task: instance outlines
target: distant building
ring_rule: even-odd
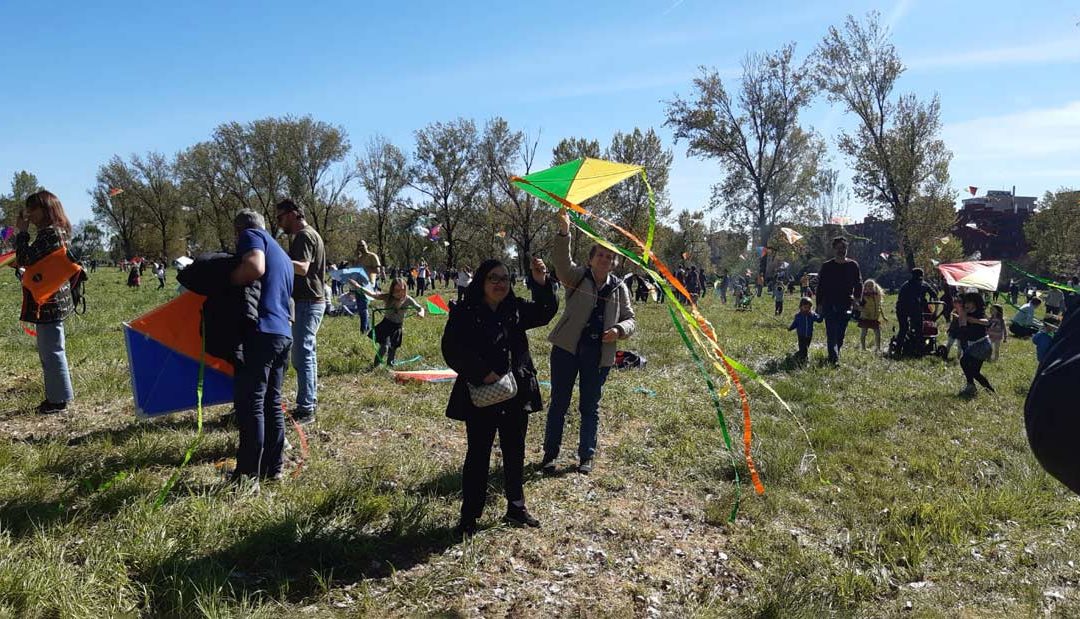
[[[985,195],[962,200],[963,206],[959,212],[952,233],[963,242],[965,256],[979,252],[980,258],[986,260],[1015,259],[1027,254],[1029,247],[1024,236],[1023,225],[1034,212],[1036,197],[1018,196],[1009,191],[990,190]]]

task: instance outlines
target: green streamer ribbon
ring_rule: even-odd
[[[200,330],[202,335],[199,368],[196,388],[197,406],[197,432],[195,438],[189,446],[180,465],[167,481],[160,491],[155,502],[155,509],[160,508],[164,503],[166,497],[178,480],[180,475],[191,459],[203,436],[203,404],[202,406],[204,388],[206,343],[206,336],[205,321],[200,323]]]

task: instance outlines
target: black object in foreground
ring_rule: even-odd
[[[1038,461],[1048,472],[1075,492],[1080,494],[1080,425],[1080,348],[1080,312],[1074,311],[1064,322],[1054,338],[1053,344],[1038,369],[1028,394],[1025,405],[1025,424],[1029,443]]]

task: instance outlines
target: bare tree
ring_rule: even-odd
[[[794,45],[790,44],[775,52],[749,55],[745,58],[737,95],[733,98],[726,89],[718,72],[702,69],[702,75],[694,80],[696,99],[691,102],[678,98],[668,103],[666,126],[674,127],[676,140],[687,139],[689,155],[718,161],[723,171],[723,180],[713,187],[712,207],[721,209],[736,222],[751,228],[761,243],[770,238],[775,226],[796,213],[812,190],[811,180],[824,150],[815,134],[799,127],[798,115],[812,97],[812,88],[805,68],[794,65]],[[764,259],[759,269],[764,272],[766,265]]]
[[[489,208],[496,217],[492,218],[492,243],[497,234],[505,234],[513,241],[517,249],[517,256],[522,272],[527,271],[529,258],[535,253],[550,247],[550,237],[544,234],[553,220],[554,210],[509,182],[512,175],[522,176],[532,172],[539,140],[529,140],[521,131],[512,131],[504,118],[494,118],[487,123],[480,145],[479,154],[482,164],[482,180],[487,196]]]
[[[93,198],[92,212],[115,233],[125,258],[132,258],[135,254],[135,239],[139,225],[142,220],[141,203],[122,192],[124,187],[133,185],[135,181],[129,168],[119,157],[114,156],[109,162],[99,167],[96,177],[96,187],[89,192]]]
[[[443,237],[447,244],[447,266],[455,267],[460,244],[467,243],[471,219],[477,211],[476,199],[481,186],[479,180],[478,148],[479,138],[475,123],[471,120],[460,118],[449,123],[435,122],[415,132],[416,150],[410,185],[430,198],[432,211],[441,226]]]
[[[263,119],[246,124],[231,122],[218,126],[214,132],[213,139],[222,157],[222,168],[223,176],[231,194],[245,207],[261,212],[269,223],[274,221],[274,206],[286,188],[287,158],[281,148],[280,127],[276,119]]]
[[[916,202],[935,203],[948,198],[948,165],[952,156],[940,138],[940,101],[936,95],[928,102],[921,102],[913,95],[903,95],[893,102],[891,94],[904,68],[886,29],[879,24],[880,15],[872,12],[862,24],[849,15],[842,30],[832,27],[815,52],[814,78],[819,88],[826,92],[830,101],[842,103],[847,111],[856,115],[859,127],[852,133],[842,132],[837,144],[856,169],[853,184],[856,195],[885,211],[893,219],[909,268],[914,268],[917,257],[912,228],[917,224],[923,233],[928,222],[918,219],[912,208]],[[953,219],[935,222],[937,232],[946,233]]]
[[[364,153],[357,161],[357,168],[360,180],[375,216],[376,240],[380,259],[385,265],[388,253],[387,244],[389,240],[388,227],[394,207],[398,204],[401,192],[409,183],[409,170],[407,158],[401,150],[382,136],[375,136],[369,142]]]
[[[176,168],[183,199],[192,205],[197,215],[192,220],[196,235],[205,231],[209,225],[212,237],[217,241],[219,249],[224,250],[232,246],[234,239],[232,219],[240,204],[230,191],[225,179],[221,154],[215,142],[200,142],[177,155]]]
[[[343,127],[332,125],[307,116],[296,119],[287,117],[277,121],[279,126],[277,133],[280,143],[279,147],[286,160],[286,185],[289,195],[302,206],[307,217],[328,243],[335,233],[335,227],[346,204],[346,189],[356,177],[356,166],[341,165],[350,150],[347,134]]]

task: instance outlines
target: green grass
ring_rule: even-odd
[[[68,414],[42,419],[31,412],[42,397],[40,370],[32,341],[12,318],[0,332],[0,430],[0,617],[193,616],[647,616],[652,608],[665,616],[808,617],[833,616],[1070,616],[1080,612],[1074,549],[1080,545],[1080,503],[1038,468],[1023,438],[1022,403],[1036,364],[1030,342],[1011,340],[986,372],[999,394],[960,400],[959,366],[934,359],[891,361],[858,349],[858,330],[850,330],[842,368],[822,364],[824,330],[819,327],[809,363],[800,368],[787,357],[796,347],[786,317],[773,319],[771,301],[743,314],[710,299],[703,305],[728,353],[759,370],[794,409],[795,419],[761,388],[751,384],[755,441],[753,454],[768,492],[760,498],[744,485],[739,519],[729,524],[736,469],[747,480],[741,453],[727,453],[706,390],[661,305],[639,306],[639,334],[625,345],[648,357],[647,370],[612,373],[602,404],[601,448],[594,475],[537,476],[544,415],[533,415],[528,442],[527,500],[544,528],[529,532],[497,526],[502,507],[499,455],[493,457],[492,499],[478,537],[458,544],[450,534],[459,506],[465,428],[443,416],[450,385],[397,385],[385,371],[364,372],[374,353],[351,318],[327,318],[320,335],[320,408],[318,424],[307,431],[312,451],[299,476],[253,497],[234,493],[221,479],[235,448],[235,432],[216,423],[225,406],[209,409],[203,443],[162,507],[153,505],[158,491],[176,469],[196,431],[191,412],[147,423],[134,418],[120,324],[171,297],[171,291],[127,290],[121,272],[102,268],[88,284],[90,313],[67,322],[68,350],[78,400]],[[424,356],[408,369],[443,366],[437,344],[445,318],[409,319],[400,357]],[[728,394],[723,408],[736,442],[742,434],[737,399]],[[5,272],[0,297],[10,316],[18,304],[18,286]],[[531,338],[541,378],[546,378],[548,345],[539,331]],[[577,417],[572,414],[563,451],[573,453]]]

